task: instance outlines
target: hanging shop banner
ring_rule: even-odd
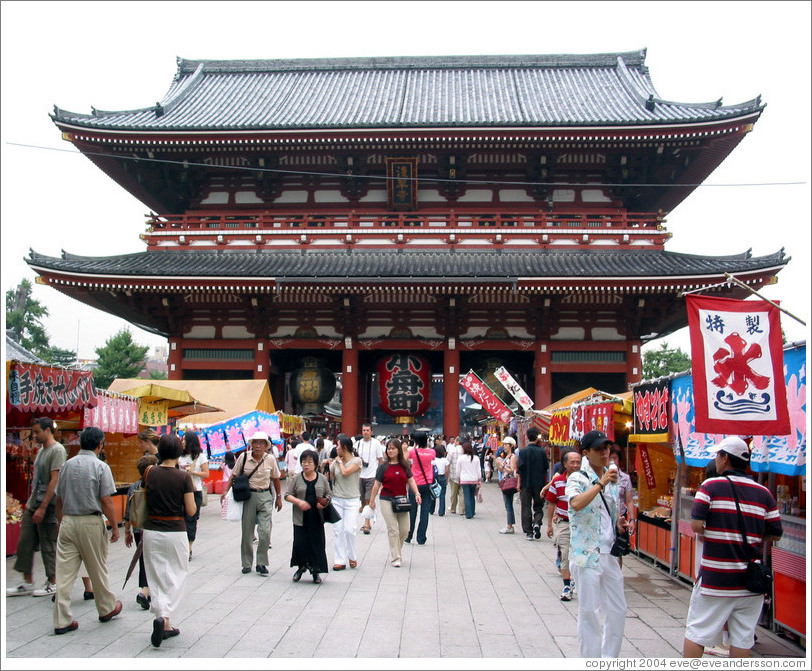
[[[303,417],[296,415],[291,415],[283,413],[280,410],[277,414],[279,419],[281,430],[285,435],[289,435],[299,433],[306,430],[306,423]]]
[[[168,400],[162,400],[151,402],[140,400],[138,402],[138,422],[143,425],[154,427],[168,424]]]
[[[661,382],[636,386],[633,391],[633,436],[630,436],[630,440],[641,442],[668,442],[669,436],[669,411],[670,407],[669,394],[669,380]]]
[[[569,436],[571,440],[578,441],[582,438],[586,431],[584,427],[584,411],[585,405],[581,403],[573,403],[570,407],[570,415]]]
[[[653,468],[648,450],[647,446],[641,446],[637,449],[641,459],[642,468],[648,489],[653,491],[656,487],[656,482]]]
[[[483,408],[499,421],[506,423],[511,419],[512,413],[509,409],[487,385],[471,370],[461,379],[460,383],[477,402],[481,404]]]
[[[529,396],[510,374],[503,365],[495,370],[495,376],[525,411],[532,410],[533,404]]]
[[[606,403],[594,403],[586,405],[583,412],[585,432],[596,430],[604,432],[609,440],[614,441],[614,402],[608,402]]]
[[[107,433],[121,433],[125,435],[133,435],[138,433],[139,408],[138,401],[135,397],[127,396],[103,390],[97,390],[97,405],[92,408],[85,408],[83,415],[83,426],[95,426]]]
[[[572,440],[569,433],[570,427],[570,409],[555,411],[551,418],[549,430],[549,443],[561,446],[577,444],[577,440]]]
[[[250,442],[252,436],[259,431],[267,433],[273,443],[277,445],[282,445],[280,421],[279,415],[256,410],[218,423],[196,431],[202,440],[205,439],[213,457],[221,456],[227,451],[237,452],[244,449]]]
[[[784,352],[785,399],[788,409],[790,424],[789,435],[752,435],[750,469],[756,472],[769,472],[794,476],[806,474],[806,346],[790,346]],[[693,379],[691,375],[685,375],[671,380],[670,394],[671,398],[670,410],[671,434],[678,438],[673,443],[682,442],[686,465],[703,468],[714,456],[707,450],[728,435],[696,432],[695,421]],[[675,459],[682,461],[679,451],[675,449]]]
[[[11,403],[22,412],[45,413],[72,411],[80,411],[97,403],[97,395],[91,372],[21,363],[14,366],[17,374],[14,381],[16,387],[10,395],[11,401],[19,399],[18,403]]]
[[[686,299],[688,314],[696,412],[695,422],[697,431],[749,435],[788,435],[790,427],[783,385],[783,350],[779,309],[765,301],[744,301],[688,295]]]

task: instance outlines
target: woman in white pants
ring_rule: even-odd
[[[357,516],[360,505],[359,484],[362,461],[355,451],[351,439],[343,433],[337,437],[337,455],[329,465],[333,493],[332,503],[343,519],[333,525],[334,539],[334,562],[333,571],[345,570],[348,563],[351,568],[357,568],[357,558],[355,550],[355,538],[357,531]]]
[[[151,609],[155,615],[151,640],[153,647],[159,647],[163,640],[178,635],[180,630],[171,626],[170,618],[177,610],[188,571],[189,544],[186,531],[185,516],[193,516],[197,509],[194,496],[194,487],[191,477],[187,471],[176,468],[177,462],[183,451],[181,440],[175,435],[163,435],[158,442],[158,451],[161,463],[145,471],[144,478],[148,519],[144,526],[142,539],[144,563],[151,594]]]

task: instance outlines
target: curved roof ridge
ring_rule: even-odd
[[[177,87],[171,87],[160,103],[165,112],[170,110],[184,100],[199,84],[202,80],[204,67],[202,62],[190,76],[183,81],[176,77],[176,81],[181,81]],[[180,71],[180,63],[179,65],[178,74]]]
[[[397,69],[507,68],[544,67],[611,67],[619,57],[634,67],[644,67],[646,49],[636,51],[588,54],[487,55],[429,56],[325,58],[279,59],[197,60],[178,58],[178,75],[190,74],[202,64],[206,72],[242,72],[306,70]]]

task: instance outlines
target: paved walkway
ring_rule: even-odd
[[[431,517],[427,545],[405,545],[403,568],[390,567],[385,527],[381,520],[370,536],[357,535],[359,567],[327,575],[319,587],[305,576],[300,584],[292,584],[289,563],[292,533],[290,505],[274,516],[268,578],[240,572],[239,525],[220,520],[219,497],[211,496],[202,513],[184,599],[174,624],[182,633],[155,650],[150,643],[152,615],[136,605],[137,570],[124,589],[120,589],[132,552],[120,541],[110,547],[110,572],[125,609],[110,624],[99,623],[93,601],[82,601],[82,584],[78,579],[73,592],[74,617],[80,622],[78,631],[57,637],[53,633],[51,599],[27,597],[6,598],[4,668],[30,668],[32,658],[92,658],[143,658],[157,660],[158,668],[166,668],[168,658],[503,658],[578,658],[576,634],[577,598],[568,604],[559,600],[562,584],[554,565],[554,546],[543,534],[541,541],[528,542],[522,534],[499,535],[505,515],[500,492],[495,482],[483,486],[484,498],[473,520],[450,514]],[[680,657],[690,590],[652,567],[649,563],[630,554],[623,564],[628,607],[621,657]],[[805,657],[804,650],[764,629],[759,629],[754,657]],[[6,585],[16,585],[20,575],[12,570],[13,557],[6,560]],[[332,566],[332,531],[327,527],[328,560]],[[35,582],[45,580],[37,553]]]

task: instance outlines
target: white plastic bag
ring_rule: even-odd
[[[242,518],[243,501],[235,501],[231,488],[221,502],[221,518],[231,522],[241,522]]]

